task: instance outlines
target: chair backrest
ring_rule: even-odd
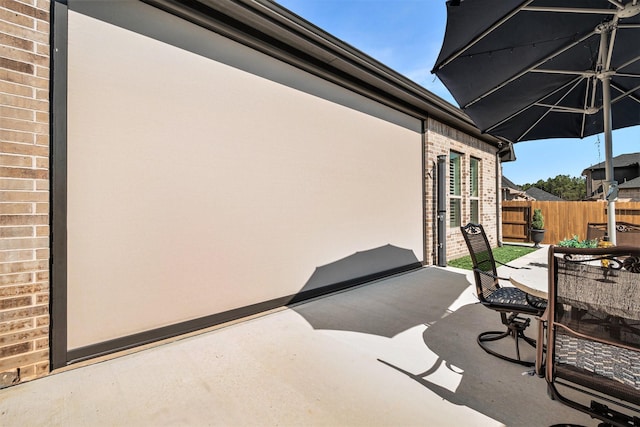
[[[549,252],[549,288],[547,354],[545,376],[553,393],[560,393],[553,385],[560,380],[598,391],[602,395],[640,405],[640,247],[617,247],[590,249],[564,248],[551,246]],[[569,405],[591,414],[592,409],[576,404]]]
[[[616,222],[616,242],[618,246],[640,246],[640,225],[624,222]],[[601,240],[607,234],[608,228],[607,223],[587,223],[587,239],[592,240],[596,239]]]
[[[462,233],[470,254],[472,261],[477,294],[481,302],[485,302],[486,297],[487,297],[496,290],[500,288],[497,277],[496,263],[493,254],[492,250],[482,225],[470,223],[461,227]]]

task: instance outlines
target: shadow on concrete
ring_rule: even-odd
[[[338,291],[400,273],[421,268],[422,264],[412,250],[398,247],[390,244],[358,252],[328,264],[317,267],[300,291],[290,297],[286,304],[294,304],[323,295]]]
[[[435,267],[427,267],[321,298],[290,308],[301,315],[313,328],[370,334],[389,338],[386,350],[394,350],[376,357],[379,362],[423,386],[444,400],[479,412],[507,426],[541,426],[562,423],[574,423],[586,426],[596,425],[589,418],[548,398],[544,379],[528,374],[529,368],[499,359],[484,352],[475,341],[480,332],[502,327],[498,314],[476,303],[473,286],[465,274]],[[523,357],[533,357],[534,349],[525,349],[522,345]],[[502,340],[505,347],[515,345],[511,340]],[[406,353],[392,353],[399,348]],[[407,344],[407,337],[415,342]]]
[[[408,269],[421,267],[421,263],[412,250],[388,244],[383,246],[358,252],[341,259],[322,266],[317,267],[302,289],[301,292],[326,286],[378,275],[384,275],[397,270],[404,271]]]
[[[390,279],[364,285],[360,288],[351,291],[331,295],[311,303],[291,306],[290,308],[300,314],[315,329],[337,330],[358,332],[391,338],[398,334],[415,326],[436,321],[444,315],[447,309],[469,285],[465,275],[434,268],[428,268],[402,274]]]

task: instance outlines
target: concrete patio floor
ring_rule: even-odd
[[[548,398],[544,379],[524,374],[528,368],[497,359],[483,352],[474,341],[480,331],[501,328],[498,315],[476,303],[469,273],[453,268],[427,267],[283,309],[203,333],[104,361],[53,374],[47,377],[0,390],[0,426],[15,426],[403,426],[547,426],[562,423],[596,426],[597,422]]]

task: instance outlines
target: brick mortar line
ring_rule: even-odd
[[[49,10],[45,10],[37,7],[34,5],[21,2],[16,2],[22,4],[40,12],[44,12],[46,16],[45,18],[41,18],[23,13],[23,12],[12,9],[5,6],[0,6],[0,9],[4,10],[19,17],[33,20],[35,22],[40,22],[50,24],[50,14]]]

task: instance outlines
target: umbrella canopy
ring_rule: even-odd
[[[613,201],[617,193],[613,178],[611,130],[640,124],[640,4],[635,0],[458,0],[447,2],[448,19],[444,42],[433,71],[449,90],[461,107],[482,131],[513,142],[551,138],[580,138],[604,132],[606,164],[606,189],[608,194],[610,227],[615,226],[615,208]],[[608,235],[615,240],[615,232],[611,229]]]

